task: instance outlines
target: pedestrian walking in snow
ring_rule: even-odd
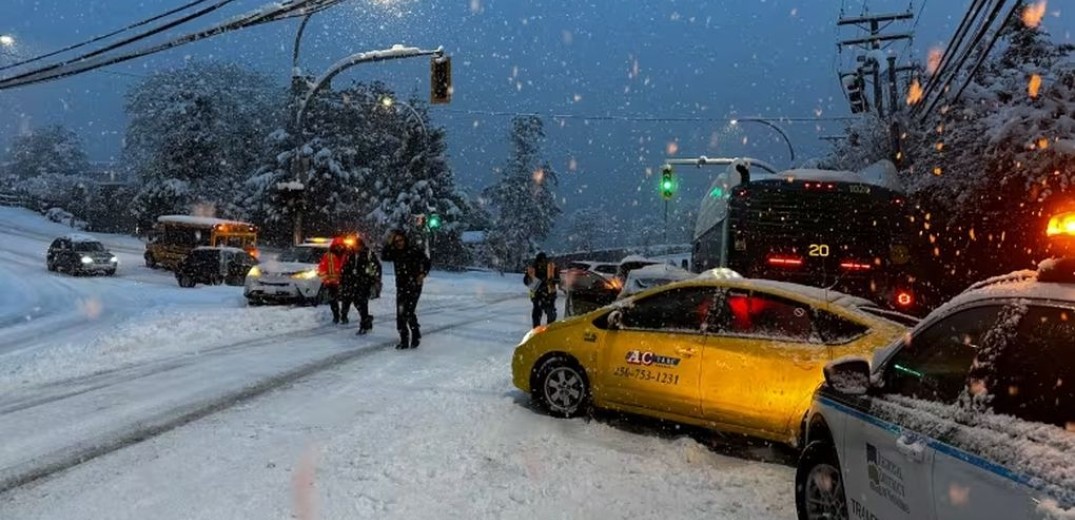
[[[532,323],[535,328],[541,325],[542,315],[545,315],[547,324],[556,321],[557,317],[556,305],[557,287],[560,282],[558,269],[554,263],[549,261],[545,253],[539,251],[532,265],[528,267],[523,281],[529,288],[529,294],[533,304],[532,315]]]
[[[347,258],[347,247],[341,238],[335,238],[330,245],[329,251],[323,255],[318,267],[318,274],[321,279],[324,295],[328,299],[333,318],[333,324],[341,324],[340,293],[340,285],[343,265]],[[342,322],[347,323],[346,311],[342,317]]]
[[[420,248],[413,244],[402,230],[395,230],[390,233],[389,239],[382,251],[382,259],[387,262],[393,262],[395,270],[397,323],[400,340],[397,349],[415,348],[419,346],[421,335],[416,313],[417,304],[420,297],[424,281],[431,268],[431,263],[427,254]]]
[[[382,273],[382,266],[376,255],[360,237],[356,241],[354,252],[349,255],[343,265],[341,279],[342,321],[346,323],[349,310],[353,304],[357,310],[361,319],[358,335],[363,335],[372,330],[373,318],[369,312],[369,300],[379,295]]]

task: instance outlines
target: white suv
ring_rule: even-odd
[[[245,279],[244,294],[250,304],[257,305],[271,302],[284,303],[291,302],[298,303],[319,304],[323,298],[321,291],[321,281],[317,272],[321,258],[329,248],[329,241],[316,241],[295,246],[283,252],[274,260],[264,262],[250,270]]]
[[[876,354],[872,363],[862,359],[846,359],[830,364],[804,424],[805,445],[796,476],[796,500],[800,519],[895,518],[922,520],[1075,518],[1075,259],[1044,262],[1037,271],[1023,271],[981,282],[930,314],[908,336]]]

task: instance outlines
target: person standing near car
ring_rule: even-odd
[[[416,309],[425,278],[431,268],[431,262],[425,251],[413,244],[402,230],[392,230],[382,253],[382,260],[393,262],[395,270],[397,323],[400,341],[396,348],[401,349],[415,348],[419,346],[421,336],[416,314]]]
[[[325,296],[328,300],[333,317],[333,323],[338,325],[341,321],[340,296],[340,287],[343,267],[347,256],[347,248],[342,239],[334,238],[330,245],[329,251],[322,256],[318,268],[318,274],[321,279],[322,287]],[[343,323],[347,323],[346,314],[343,315]]]
[[[363,335],[372,330],[373,318],[369,312],[369,300],[379,294],[382,272],[382,267],[378,258],[359,236],[354,247],[355,251],[348,256],[343,265],[341,278],[342,320],[346,324],[349,310],[352,304],[358,310],[360,317],[359,335]]]
[[[549,261],[545,252],[538,252],[532,265],[528,267],[523,282],[530,288],[530,297],[533,304],[532,317],[533,328],[541,325],[542,315],[545,315],[547,324],[556,321],[557,317],[556,305],[557,289],[559,282],[559,273],[554,263]]]

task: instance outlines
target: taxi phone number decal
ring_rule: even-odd
[[[642,368],[622,367],[617,367],[613,374],[614,376],[634,379],[647,382],[655,382],[661,384],[674,385],[678,385],[679,379],[679,375],[672,374],[664,372],[659,372]]]

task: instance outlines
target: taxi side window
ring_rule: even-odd
[[[947,317],[907,340],[887,364],[883,392],[951,404],[955,402],[965,386],[970,369],[984,335],[997,323],[1000,308],[995,305],[964,310]]]
[[[845,319],[834,314],[823,310],[815,310],[814,323],[822,339],[826,344],[837,345],[848,343],[862,336],[868,332],[869,328],[858,323]]]
[[[802,342],[821,342],[814,331],[811,307],[806,304],[783,298],[758,292],[730,291],[726,299],[726,312],[719,327],[721,333],[736,336],[748,336]]]
[[[693,287],[668,290],[639,300],[623,311],[623,328],[660,331],[702,333],[703,327],[714,304],[716,292],[714,288]]]
[[[986,390],[991,396],[994,413],[1014,416],[1029,421],[1054,425],[1071,430],[1075,427],[1075,348],[1075,311],[1066,308],[1031,306],[1020,323],[1011,345],[1019,348],[1006,348],[997,356],[994,377],[986,377]]]

